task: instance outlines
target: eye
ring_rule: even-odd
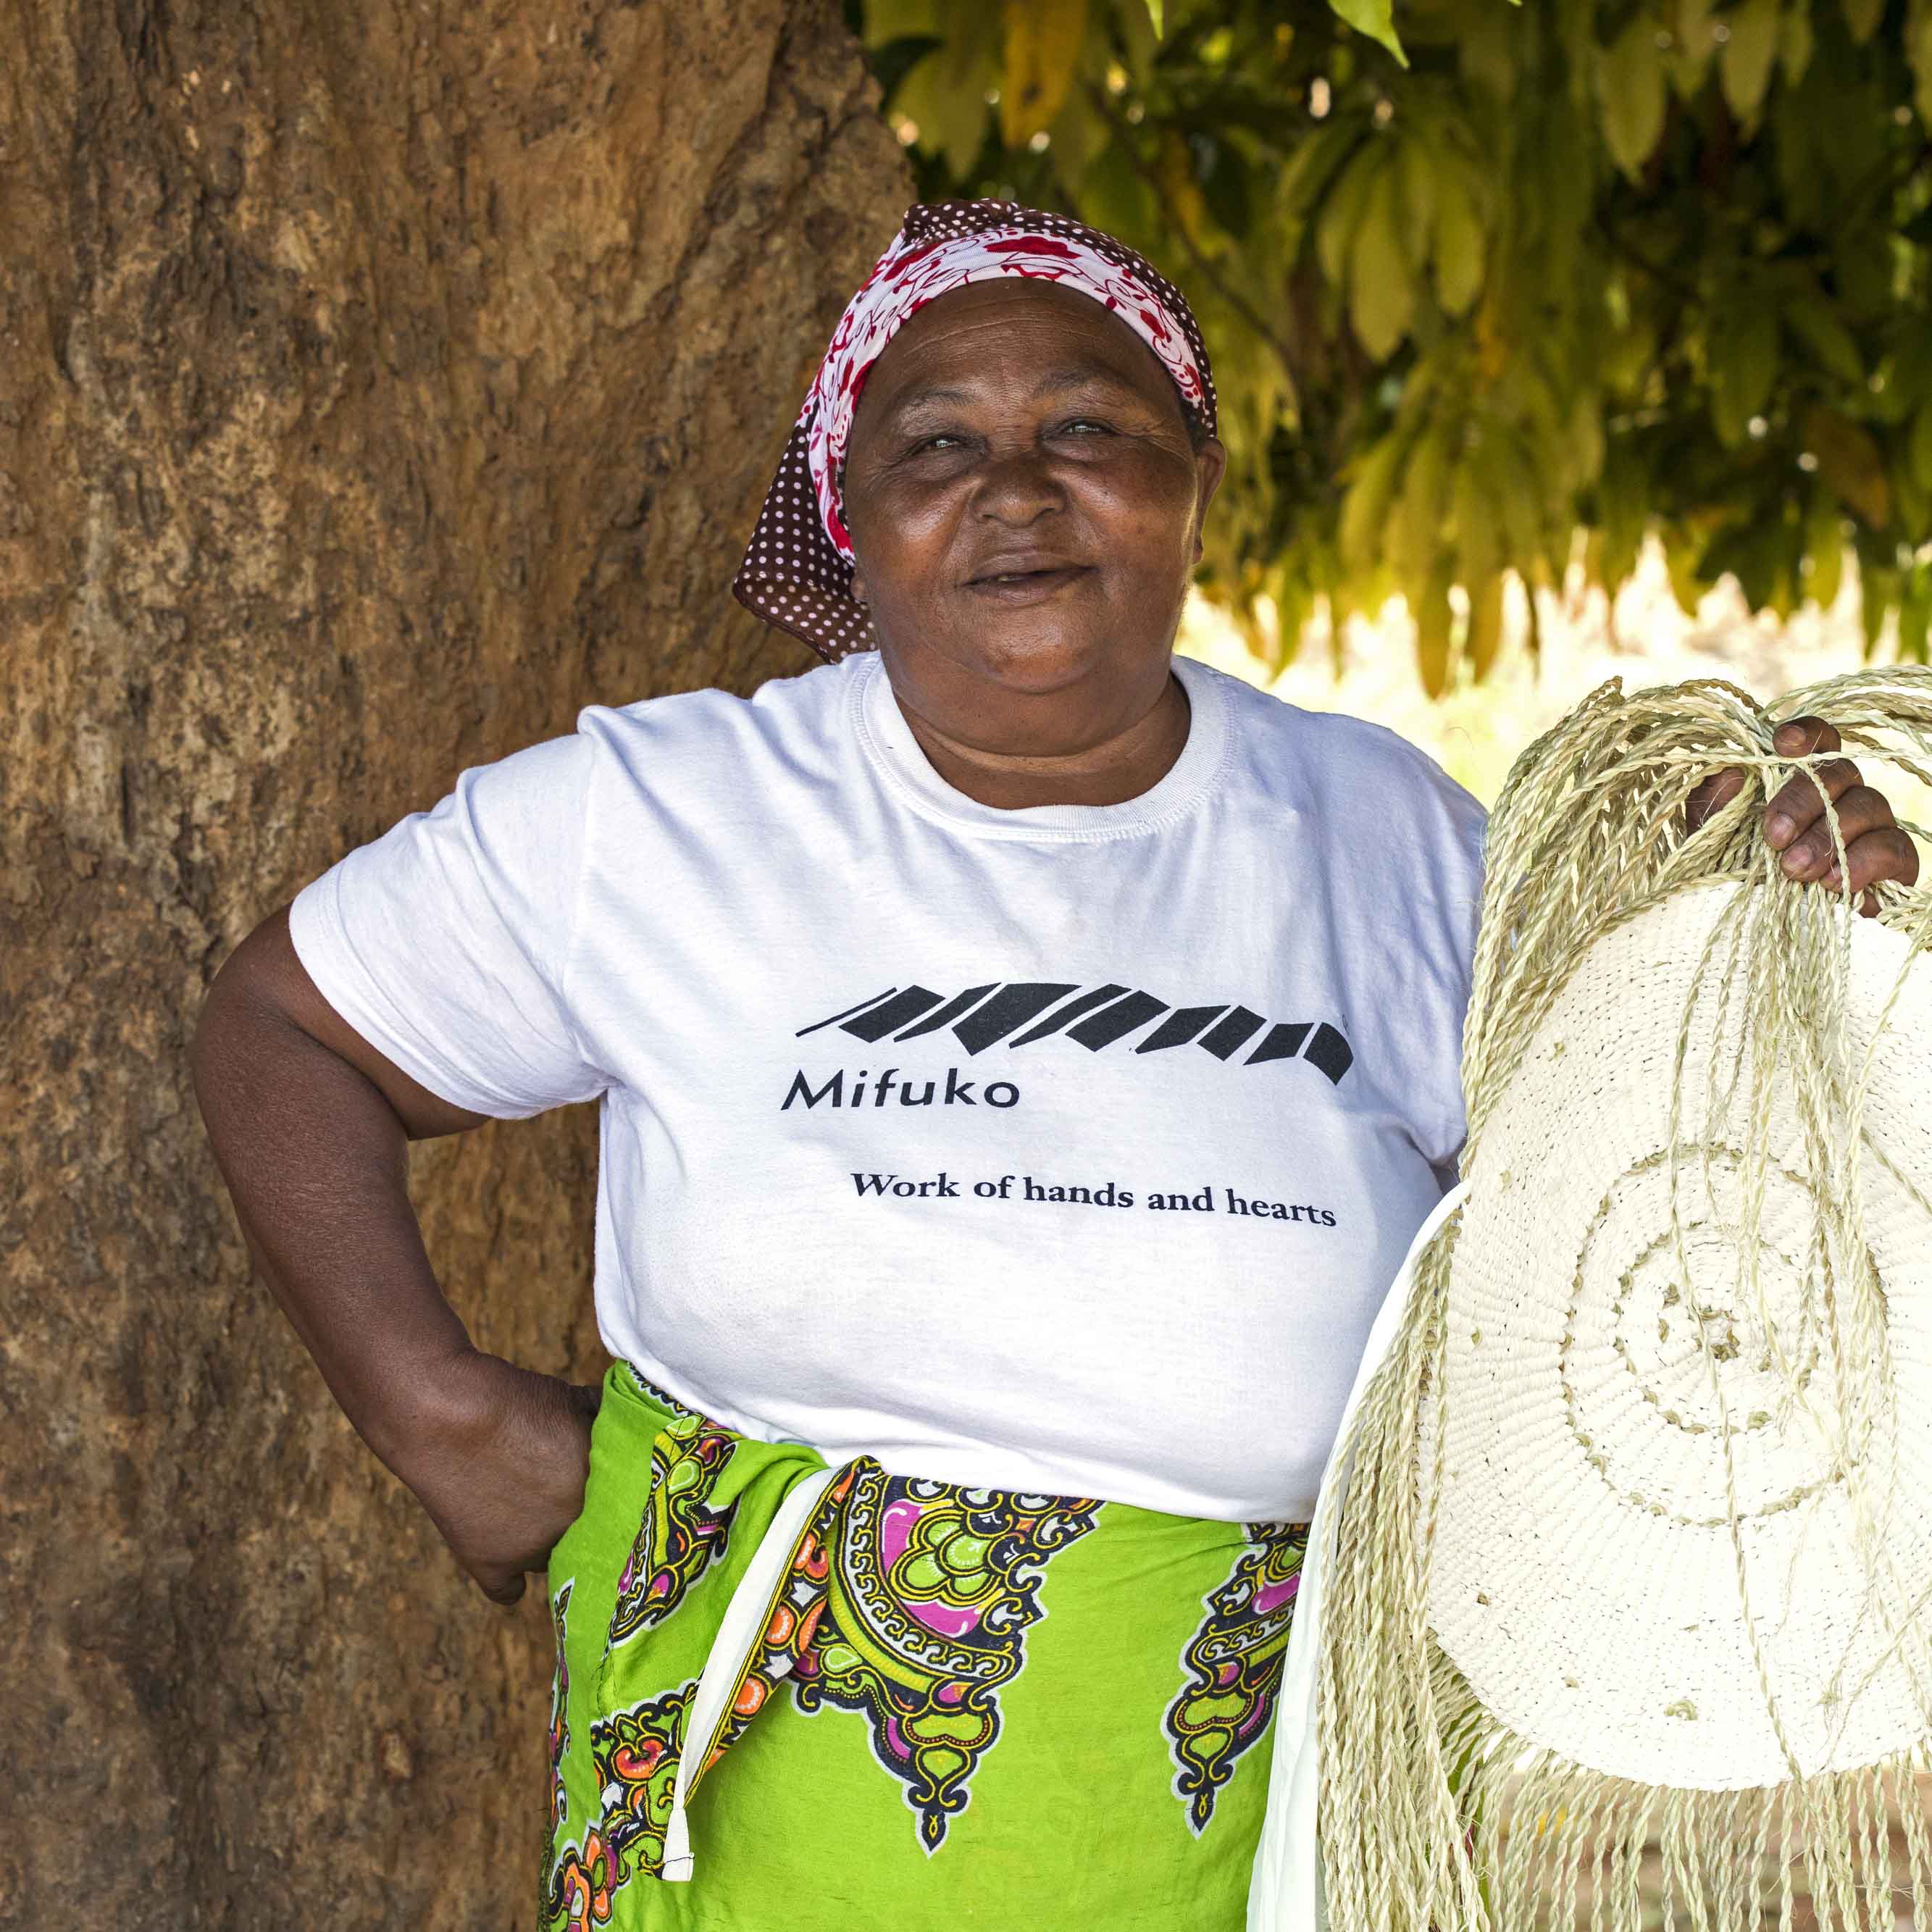
[[[1063,432],[1079,430],[1095,430],[1104,434],[1112,434],[1112,425],[1102,419],[1090,418],[1073,418],[1062,425]]]
[[[962,439],[950,433],[936,433],[915,442],[910,447],[908,454],[917,454],[946,444],[960,442]]]

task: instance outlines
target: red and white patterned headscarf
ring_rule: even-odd
[[[1215,392],[1204,342],[1186,299],[1142,256],[1115,239],[1064,215],[996,200],[916,204],[841,317],[790,438],[732,588],[739,600],[768,622],[801,637],[828,661],[874,645],[869,613],[850,595],[853,548],[844,525],[839,481],[853,421],[868,374],[892,338],[912,316],[939,296],[971,282],[1012,275],[1052,280],[1097,301],[1148,343],[1174,383],[1184,410],[1211,436],[1217,428]]]

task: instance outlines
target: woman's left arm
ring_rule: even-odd
[[[1836,813],[1850,871],[1850,888],[1868,916],[1877,910],[1870,888],[1886,880],[1910,886],[1918,878],[1920,860],[1912,840],[1898,824],[1891,805],[1881,792],[1864,783],[1856,763],[1839,757],[1792,778],[1766,805],[1763,829],[1768,844],[1783,854],[1782,867],[1788,877],[1840,890],[1842,881],[1823,801],[1828,795]],[[1808,716],[1788,721],[1776,732],[1773,746],[1782,755],[1794,757],[1841,748],[1837,729],[1822,718]],[[1733,767],[1706,782],[1692,793],[1687,804],[1693,827],[1736,796],[1745,782],[1744,772]]]

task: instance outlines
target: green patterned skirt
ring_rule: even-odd
[[[1267,1793],[1274,1717],[1306,1528],[1196,1519],[1085,1498],[1029,1495],[892,1476],[868,1457],[834,1468],[807,1446],[758,1442],[681,1407],[620,1362],[607,1376],[583,1512],[552,1554],[548,1586],[558,1643],[540,1932],[921,1932],[962,1919],[1006,1932],[1240,1932]]]

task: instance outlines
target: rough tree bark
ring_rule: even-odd
[[[568,728],[578,705],[804,669],[806,655],[733,606],[725,586],[818,346],[910,194],[907,172],[832,0],[0,0],[0,632],[8,701],[0,793],[0,976],[8,1105],[0,1132],[0,1474],[8,1612],[0,1621],[0,1925],[497,1928],[528,1924],[533,1909],[550,1649],[540,1592],[506,1615],[461,1582],[430,1528],[352,1436],[247,1266],[189,1096],[183,1050],[206,980],[244,930],[344,850],[442,793],[458,769]],[[586,1281],[593,1124],[578,1111],[428,1150],[416,1170],[432,1250],[482,1346],[585,1379],[600,1371]]]

